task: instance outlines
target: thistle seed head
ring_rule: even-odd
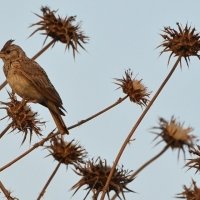
[[[192,179],[192,183],[190,187],[188,189],[188,187],[184,185],[183,187],[184,191],[181,193],[177,194],[177,196],[176,197],[181,199],[192,200],[200,200],[200,188],[198,187],[197,186],[195,181],[193,180]]]
[[[57,137],[53,137],[50,141],[51,143],[50,145],[46,147],[49,151],[51,156],[52,155],[53,156],[55,160],[64,164],[67,165],[71,164],[72,165],[77,165],[81,163],[84,163],[84,159],[87,157],[87,153],[85,149],[73,140],[70,142],[66,142],[61,138]]]
[[[115,79],[117,82],[115,84],[119,85],[122,90],[130,99],[130,101],[131,101],[141,106],[145,106],[148,104],[149,100],[148,97],[149,99],[150,92],[148,92],[146,87],[142,84],[142,79],[140,80],[138,80],[132,77],[133,75],[133,74],[130,69],[125,71],[125,76],[121,79],[115,78]]]
[[[99,158],[95,160],[90,160],[83,165],[84,166],[80,165],[76,167],[75,173],[82,177],[71,189],[75,189],[74,195],[82,186],[86,186],[86,190],[89,190],[85,198],[84,197],[85,200],[91,190],[93,193],[93,199],[97,199],[100,193],[102,192],[105,185],[108,177],[111,170],[111,167],[107,165],[107,162]],[[109,199],[110,199],[109,194],[113,190],[120,199],[121,199],[119,195],[121,193],[123,197],[124,200],[125,198],[124,193],[127,192],[133,192],[132,190],[128,189],[126,185],[131,182],[135,178],[130,178],[130,175],[131,171],[126,170],[125,171],[123,167],[119,168],[116,168],[108,188],[107,192],[106,192]]]
[[[165,119],[160,117],[159,120],[159,126],[152,128],[160,131],[158,132],[152,132],[155,133],[157,135],[155,139],[159,138],[161,137],[162,139],[159,143],[163,141],[173,149],[178,149],[178,155],[179,155],[181,150],[183,151],[184,157],[185,155],[185,147],[191,148],[192,147],[193,147],[196,137],[195,136],[190,134],[193,130],[193,128],[189,127],[187,127],[185,128],[183,123],[177,122],[177,121],[173,115],[170,120],[170,121],[165,120]]]
[[[40,21],[31,25],[31,27],[35,26],[39,26],[38,27],[30,36],[34,35],[35,33],[39,31],[43,31],[42,35],[46,35],[46,37],[45,42],[48,37],[52,38],[56,41],[54,42],[59,41],[65,44],[66,44],[66,48],[72,48],[73,52],[73,56],[75,57],[75,53],[78,52],[78,46],[85,50],[83,44],[87,43],[87,42],[89,38],[85,35],[81,29],[81,23],[74,24],[76,20],[76,16],[72,16],[63,18],[60,17],[55,15],[57,11],[53,10],[49,10],[51,9],[47,7],[43,7],[41,8],[42,16],[37,14],[35,15],[37,16],[41,19]]]
[[[42,127],[45,123],[46,122],[42,122],[36,117],[38,116],[37,112],[33,112],[29,106],[26,103],[18,101],[16,97],[13,93],[8,93],[9,95],[10,101],[6,103],[5,102],[1,102],[2,105],[4,105],[3,110],[4,108],[7,112],[7,114],[3,119],[7,117],[8,117],[12,120],[11,125],[13,131],[16,130],[17,130],[20,132],[24,133],[24,137],[22,142],[23,144],[28,134],[30,134],[30,141],[31,143],[32,135],[35,134],[41,137],[41,125]]]
[[[200,56],[198,53],[200,49],[200,37],[199,33],[196,33],[196,29],[191,27],[192,26],[185,25],[187,26],[183,27],[178,23],[177,22],[178,30],[176,30],[170,27],[165,27],[162,34],[161,35],[164,40],[161,45],[158,46],[164,48],[161,52],[160,54],[164,53],[165,52],[171,52],[170,57],[169,55],[168,64],[170,60],[172,55],[180,57],[185,59],[185,60],[188,66],[189,65],[188,62],[189,61],[191,56],[195,56],[199,58],[200,60]]]
[[[191,159],[187,159],[189,160],[186,165],[186,167],[188,167],[190,169],[196,169],[196,172],[194,173],[200,172],[200,147],[198,144],[196,148],[195,147],[191,148],[189,152],[195,156],[195,158]]]

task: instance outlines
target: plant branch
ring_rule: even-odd
[[[157,159],[164,153],[169,149],[170,145],[166,145],[160,152],[151,158],[151,159],[146,162],[133,173],[130,177],[131,178],[137,177],[135,176],[137,175],[144,169],[154,161]]]
[[[12,125],[12,121],[0,134],[0,140],[4,135],[8,130],[9,130]]]
[[[52,40],[46,45],[36,54],[30,59],[34,60],[36,59],[43,53],[57,41],[54,39]]]
[[[45,185],[39,195],[37,199],[38,200],[40,200],[44,195],[47,188],[54,177],[58,170],[61,164],[61,163],[60,161],[56,167],[47,181]]]
[[[17,198],[10,197],[12,196],[10,195],[11,193],[6,189],[1,181],[0,182],[0,188],[1,190],[5,196],[7,200],[13,200]]]
[[[37,148],[41,146],[47,141],[53,137],[59,134],[60,133],[54,133],[56,134],[51,134],[47,136],[47,137],[43,139],[39,142],[34,144],[32,148],[29,149],[19,156],[2,167],[0,168],[0,172],[4,170],[9,167],[15,163],[20,160],[27,155]],[[81,125],[87,122],[100,115],[114,107],[124,101],[128,96],[126,96],[122,98],[119,98],[116,102],[99,112],[84,120],[82,120],[76,124],[69,127],[68,126],[68,130],[69,130],[76,127]]]
[[[125,97],[121,98],[119,98],[116,102],[109,106],[99,112],[95,114],[90,117],[89,117],[86,119],[80,121],[76,124],[72,125],[73,126],[68,127],[68,129],[72,129],[81,125],[93,119],[109,110],[114,107],[123,102],[128,96],[127,94]]]
[[[180,62],[181,60],[181,56],[179,56],[177,60],[167,76],[162,83],[153,97],[146,107],[145,109],[140,116],[134,125],[132,129],[125,140],[120,149],[116,157],[109,175],[108,177],[101,196],[100,200],[104,200],[106,194],[107,188],[108,188],[112,177],[116,167],[127,145],[131,139],[137,128],[140,124],[143,119],[148,111],[150,109],[154,102],[157,98],[164,87],[172,75],[176,68]]]
[[[47,141],[51,138],[61,133],[58,132],[57,133],[51,134],[50,133],[47,137],[43,139],[39,142],[34,144],[32,148],[29,149],[19,156],[17,157],[13,160],[8,163],[2,167],[0,168],[0,172],[4,170],[9,167],[15,163],[20,160],[27,155],[32,152],[32,151],[40,146],[41,146]]]
[[[133,173],[132,174],[130,177],[130,179],[132,179],[136,177],[136,175],[137,175],[148,166],[157,159],[164,153],[167,151],[170,146],[170,144],[167,144],[161,151],[149,160],[142,165]],[[111,200],[115,200],[117,196],[116,193],[112,198]]]

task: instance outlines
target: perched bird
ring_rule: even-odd
[[[12,89],[14,93],[18,94],[22,99],[31,102],[38,103],[48,108],[54,120],[59,132],[62,134],[66,133],[68,134],[67,128],[61,116],[66,114],[61,110],[65,110],[62,105],[62,101],[58,93],[50,81],[46,73],[40,65],[36,62],[27,57],[25,53],[22,48],[12,43],[15,40],[8,40],[0,51],[0,57],[4,63],[3,69],[8,83]]]

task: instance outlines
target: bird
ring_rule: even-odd
[[[14,40],[8,40],[4,45],[0,52],[0,57],[4,63],[3,70],[7,81],[13,92],[20,96],[24,100],[29,102],[38,103],[48,108],[50,112],[58,130],[60,134],[69,134],[67,127],[65,123],[62,118],[62,116],[65,116],[63,104],[60,96],[53,85],[49,79],[47,74],[41,66],[35,61],[29,58],[20,46],[13,44]]]

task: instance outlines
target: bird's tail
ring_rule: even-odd
[[[58,130],[61,134],[69,134],[69,133],[64,121],[63,120],[60,114],[52,111],[49,109],[49,110],[56,125]]]

